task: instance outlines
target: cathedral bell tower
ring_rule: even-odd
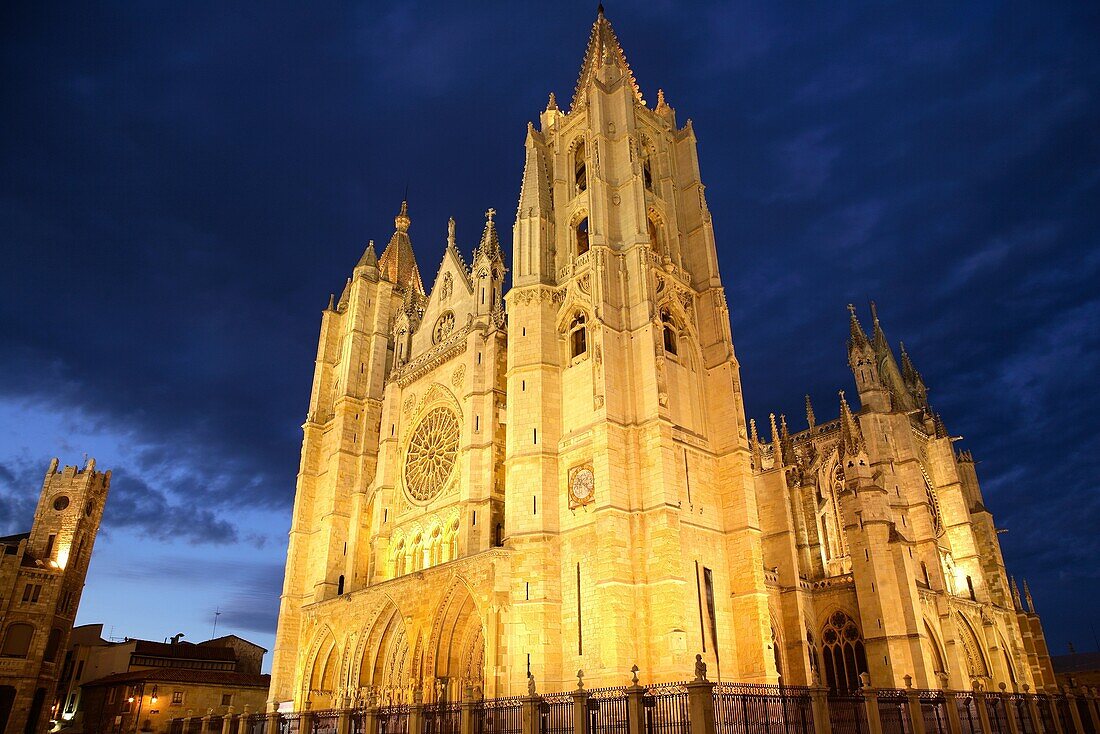
[[[570,109],[563,112],[552,94],[538,127],[527,126],[525,164],[513,240],[513,289],[508,293],[509,345],[505,545],[516,550],[514,572],[526,595],[515,611],[527,629],[560,629],[561,646],[539,643],[512,650],[514,666],[527,663],[538,680],[564,684],[578,668],[603,671],[609,681],[622,679],[634,662],[660,675],[684,669],[697,652],[741,680],[774,680],[774,668],[758,642],[737,647],[735,639],[760,641],[770,637],[764,592],[760,543],[738,369],[691,121],[681,128],[662,91],[649,108],[602,7],[592,28]]]

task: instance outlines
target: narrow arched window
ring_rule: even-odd
[[[584,141],[579,141],[574,154],[574,162],[576,193],[583,193],[587,188],[586,153],[586,147]]]
[[[575,358],[585,354],[587,351],[587,336],[586,319],[583,313],[578,312],[572,321],[569,328],[569,341],[571,349],[571,358]]]
[[[404,541],[400,541],[397,546],[394,555],[394,576],[397,577],[404,575],[406,571],[406,558]]]
[[[667,312],[662,312],[663,343],[666,353],[673,355],[678,355],[678,335],[675,323],[671,317]]]
[[[576,226],[574,231],[576,243],[576,254],[579,256],[585,254],[590,248],[588,221],[587,215],[579,221]]]
[[[653,190],[653,180],[651,162],[648,152],[643,154],[642,165],[642,172],[645,189],[652,192]]]
[[[7,628],[0,652],[0,656],[6,657],[25,658],[29,651],[34,632],[34,626],[24,623],[14,623]]]
[[[345,575],[340,575],[338,579],[337,591],[337,595],[343,595],[345,586]]]
[[[838,610],[831,615],[824,626],[821,639],[823,664],[827,686],[834,691],[851,691],[860,688],[860,674],[868,671],[865,650],[861,633],[855,621],[848,614]]]

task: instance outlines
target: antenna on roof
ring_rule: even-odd
[[[218,619],[221,613],[220,606],[216,608],[214,615],[214,619],[212,632],[211,639],[213,639],[216,635],[216,631]]]

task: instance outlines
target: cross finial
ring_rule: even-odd
[[[486,212],[487,221],[492,224],[493,218],[495,216],[496,212],[494,208],[489,208]]]

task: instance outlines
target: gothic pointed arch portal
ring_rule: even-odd
[[[403,617],[396,606],[391,601],[377,616],[363,640],[358,683],[360,690],[366,697],[384,704],[393,703],[404,703],[410,701],[413,686],[412,661],[408,636]]]
[[[432,627],[425,670],[430,675],[436,696],[444,700],[459,700],[467,688],[484,691],[485,640],[482,618],[477,606],[466,585],[457,579],[441,602]]]
[[[317,636],[313,645],[309,662],[306,668],[308,675],[304,681],[303,699],[310,702],[311,707],[319,709],[331,708],[335,703],[337,684],[337,674],[340,662],[340,655],[336,640],[327,624]]]

